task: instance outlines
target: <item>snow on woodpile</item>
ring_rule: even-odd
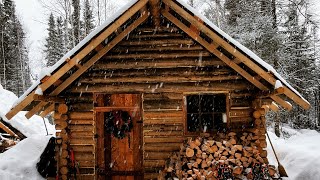
[[[13,104],[18,98],[15,94],[11,92],[6,90],[0,85],[0,117],[7,122],[26,136],[29,137],[29,136],[37,134],[42,135],[47,135],[43,120],[40,116],[34,115],[32,118],[28,119],[25,116],[26,112],[24,111],[20,112],[14,117],[10,120],[6,119],[5,115],[11,108]],[[52,124],[51,126],[46,118],[45,120],[49,134],[55,134],[55,128]]]
[[[18,144],[4,153],[0,154],[0,180],[24,180],[28,179],[37,180],[41,180],[43,179],[36,169],[36,165],[38,162],[42,153],[44,150],[51,136],[44,136],[34,135],[27,138],[18,143]]]
[[[288,138],[278,138],[273,132],[269,132],[270,137],[280,160],[280,162],[285,168],[289,176],[289,180],[311,180],[320,179],[320,161],[317,159],[320,159],[320,133],[316,131],[303,129],[304,130],[295,130],[290,128],[284,127],[283,129],[284,135]],[[271,148],[268,143],[268,158],[271,164],[277,164]]]

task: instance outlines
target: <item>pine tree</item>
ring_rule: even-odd
[[[63,56],[66,52],[65,42],[64,37],[64,26],[62,17],[58,17],[56,21],[56,26],[57,40],[56,45],[57,43],[57,58],[59,59],[63,57]]]
[[[49,17],[48,28],[48,37],[46,38],[45,51],[46,56],[47,66],[52,66],[59,58],[57,44],[57,34],[55,20],[53,14],[51,13]]]
[[[83,37],[87,36],[94,28],[94,26],[93,21],[94,21],[93,17],[93,13],[91,7],[89,3],[89,0],[85,0],[84,8],[83,13],[84,29],[83,31],[84,35]]]
[[[204,15],[217,26],[223,30],[226,25],[225,9],[223,7],[221,0],[208,0],[206,1],[208,6],[204,9]]]
[[[72,23],[73,33],[72,37],[73,35],[73,39],[74,45],[75,45],[79,43],[81,39],[79,38],[81,37],[80,34],[80,23],[81,25],[80,18],[80,1],[78,0],[72,0],[73,11],[72,18]]]
[[[308,31],[310,24],[310,20],[307,15],[303,16],[305,18],[301,18],[301,9],[307,9],[308,4],[304,2],[300,2],[300,4],[294,2],[290,2],[288,8],[287,14],[287,19],[284,25],[285,27],[286,40],[284,44],[284,48],[282,54],[284,59],[281,61],[284,69],[286,73],[287,78],[295,88],[299,90],[300,93],[312,103],[314,102],[313,92],[316,82],[316,73],[315,75],[316,70],[315,63],[314,50],[311,45],[312,39],[312,35]],[[300,108],[296,107],[290,115],[288,121],[292,122],[295,127],[304,128],[314,128],[315,124],[316,124],[310,114],[311,111],[305,111]]]
[[[0,76],[1,84],[7,89],[13,92],[20,96],[30,83],[29,70],[29,62],[25,45],[25,35],[23,31],[22,26],[15,14],[15,6],[12,0],[5,0],[1,6],[2,11],[1,20],[1,61]]]

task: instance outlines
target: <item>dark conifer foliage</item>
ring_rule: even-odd
[[[92,8],[89,2],[89,0],[85,0],[83,11],[84,30],[84,36],[88,35],[94,28],[94,24],[93,21],[94,23]]]
[[[74,46],[75,45],[79,43],[81,39],[80,36],[81,38],[80,31],[80,23],[81,25],[80,18],[80,0],[72,0],[73,11],[72,18],[72,27],[73,33],[72,38]]]
[[[51,66],[56,63],[59,59],[58,45],[57,30],[55,19],[53,15],[54,14],[50,14],[48,25],[48,37],[46,38],[46,42],[45,46],[46,50],[45,49],[47,64],[47,66]]]
[[[30,84],[29,64],[28,53],[27,49],[25,45],[25,34],[23,30],[22,26],[16,15],[15,6],[12,0],[4,0],[2,4],[0,1],[0,65],[0,83],[7,89],[13,92],[18,95],[22,94]]]

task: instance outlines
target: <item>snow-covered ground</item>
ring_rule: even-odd
[[[299,130],[292,129],[288,127],[283,127],[282,129],[284,137],[279,138],[273,133],[269,131],[269,135],[274,146],[277,154],[279,158],[280,162],[285,168],[289,176],[290,180],[320,180],[320,133],[316,131],[312,130],[303,129]],[[277,165],[275,158],[270,145],[268,143],[268,157],[271,164]]]
[[[22,180],[29,179],[36,180],[43,179],[36,170],[36,165],[51,136],[46,136],[46,132],[42,118],[38,116],[34,116],[28,121],[24,116],[25,112],[21,112],[10,121],[11,124],[22,132],[28,137],[9,150],[2,154],[0,154],[0,180]],[[320,179],[320,133],[313,130],[295,130],[288,127],[283,127],[283,136],[280,138],[276,137],[274,133],[268,130],[268,132],[272,142],[279,157],[281,163],[285,168],[289,176],[289,180],[316,180]],[[0,116],[3,117],[5,113],[9,110],[17,98],[13,93],[3,89],[0,84]],[[270,145],[268,143],[268,156],[270,164],[277,165],[275,158]],[[51,125],[46,121],[50,135],[55,133],[54,126]]]
[[[40,156],[44,150],[50,138],[50,136],[33,135],[25,139],[20,142],[15,146],[4,153],[0,154],[0,179],[3,180],[41,180],[43,179],[36,169],[36,165],[40,158]]]
[[[26,119],[25,114],[27,112],[21,112],[16,115],[11,121],[7,120],[4,115],[10,110],[15,101],[19,98],[13,93],[4,89],[0,83],[0,117],[7,122],[24,134],[28,137],[17,144],[17,145],[5,152],[0,155],[0,180],[38,180],[43,179],[37,171],[36,165],[40,158],[40,156],[44,150],[52,134],[55,134],[55,127],[49,123],[47,119],[43,119],[36,115],[29,119],[30,120]],[[44,124],[44,120],[46,124],[50,135],[48,137]]]

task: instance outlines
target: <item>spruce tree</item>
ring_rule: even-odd
[[[4,0],[1,6],[2,11],[1,20],[1,61],[0,76],[1,84],[7,89],[13,92],[20,96],[30,83],[29,70],[29,62],[25,45],[25,35],[23,31],[22,26],[15,14],[15,6],[12,0]]]
[[[90,5],[89,0],[85,0],[83,11],[84,30],[83,29],[84,37],[88,35],[94,28],[94,26],[93,22],[94,22],[92,9]]]
[[[48,37],[46,38],[45,51],[46,56],[47,66],[52,66],[59,58],[57,44],[57,34],[55,20],[53,14],[51,13],[49,17],[48,28],[47,27],[48,33]]]
[[[79,43],[81,39],[79,38],[81,37],[80,34],[80,23],[81,25],[80,18],[80,0],[72,0],[73,9],[72,20],[72,24],[73,32],[72,37],[74,44],[75,45]]]
[[[64,37],[64,26],[62,17],[58,17],[56,21],[56,25],[57,39],[56,45],[57,43],[57,58],[59,59],[63,57],[63,56],[66,52]]]
[[[302,18],[299,15],[301,9],[306,8],[307,4],[301,3],[297,6],[297,4],[290,1],[287,13],[287,19],[284,25],[285,27],[286,40],[284,43],[283,56],[286,60],[282,60],[283,67],[286,73],[287,78],[295,88],[299,90],[300,93],[312,103],[314,98],[313,94],[313,90],[316,84],[316,73],[314,50],[311,46],[312,39],[312,35],[308,30],[309,26],[310,26],[308,18]],[[311,128],[315,126],[314,118],[310,117],[310,111],[305,111],[298,107],[295,107],[294,111],[290,115],[288,120],[292,122],[295,127],[304,128]]]

